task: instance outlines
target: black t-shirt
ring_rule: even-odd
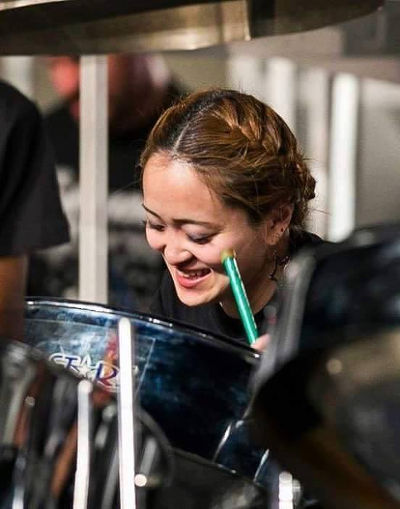
[[[166,319],[172,319],[197,328],[216,334],[229,337],[247,344],[246,338],[241,320],[229,317],[223,310],[218,303],[210,303],[194,307],[187,306],[180,301],[176,293],[173,281],[168,271],[165,271],[160,288],[157,293],[150,307],[150,312]],[[261,310],[255,315],[255,320],[257,325],[258,331],[262,334],[267,332],[271,323],[275,321],[277,310],[276,292],[273,299]],[[304,231],[296,232],[292,232],[290,242],[290,255],[293,256],[302,248],[308,246],[317,245],[323,242],[318,236]]]
[[[68,241],[68,224],[61,208],[54,164],[53,153],[43,129],[42,119],[35,105],[9,84],[0,81],[0,256],[8,256],[26,254],[32,251]]]

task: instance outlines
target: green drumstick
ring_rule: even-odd
[[[258,336],[257,328],[240,274],[237,264],[234,251],[231,249],[226,249],[221,254],[221,260],[224,266],[226,272],[230,280],[231,287],[243,325],[250,345],[254,343]]]

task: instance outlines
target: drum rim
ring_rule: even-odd
[[[192,452],[186,451],[178,447],[172,447],[172,454],[194,462],[200,465],[203,465],[209,467],[213,467],[215,470],[226,474],[233,479],[239,479],[247,484],[254,486],[263,491],[267,493],[268,491],[267,486],[250,477],[249,476],[239,472],[236,470],[220,463],[204,458],[197,454]]]
[[[170,329],[176,328],[183,333],[195,335],[200,340],[209,342],[213,339],[214,345],[216,339],[218,347],[227,349],[245,358],[253,363],[259,362],[261,355],[255,350],[248,345],[242,343],[235,339],[203,330],[199,327],[186,324],[178,320],[172,319],[168,320],[163,317],[157,315],[144,312],[134,311],[121,307],[110,306],[105,304],[70,299],[66,299],[55,297],[27,296],[25,299],[25,310],[30,306],[39,305],[44,305],[54,307],[64,307],[72,309],[100,312],[111,315],[118,315],[125,317],[142,320],[156,325],[160,325]]]

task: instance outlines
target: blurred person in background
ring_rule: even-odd
[[[0,262],[0,337],[22,339],[23,329],[23,308],[29,257],[34,250],[41,249],[68,241],[68,225],[61,207],[55,171],[53,153],[44,130],[42,119],[36,106],[16,89],[7,83],[0,81]]]
[[[147,306],[161,275],[161,259],[148,250],[144,237],[140,204],[138,160],[148,134],[160,113],[179,96],[180,92],[162,58],[157,55],[126,54],[122,55],[110,55],[108,59],[108,75],[109,97],[108,107],[109,125],[109,201],[108,205],[109,221],[109,303],[116,306],[143,309]],[[78,270],[79,154],[79,58],[70,56],[47,58],[47,63],[50,80],[62,100],[45,117],[45,123],[55,151],[58,174],[63,202],[71,224],[72,245],[41,254],[34,259],[35,269],[30,276],[29,291],[32,295],[41,295],[77,298]]]

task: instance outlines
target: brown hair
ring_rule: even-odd
[[[240,207],[246,211],[251,222],[256,225],[271,211],[281,205],[293,203],[294,207],[291,226],[302,227],[308,210],[308,201],[314,197],[315,181],[310,172],[298,147],[295,137],[281,117],[272,109],[252,96],[231,90],[213,89],[206,91],[193,93],[165,111],[152,129],[141,157],[142,169],[153,154],[166,151],[171,157],[190,163],[206,185],[219,196],[226,205],[233,207]]]

